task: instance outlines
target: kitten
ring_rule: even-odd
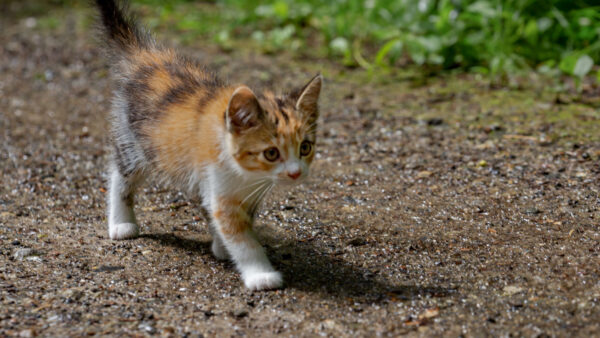
[[[111,127],[114,156],[111,168],[108,207],[108,228],[110,239],[120,240],[137,237],[140,231],[133,210],[135,189],[147,176],[153,176],[159,180],[201,197],[203,212],[208,218],[213,239],[211,249],[217,259],[231,259],[239,271],[246,287],[255,290],[278,288],[282,286],[282,275],[273,268],[252,229],[257,207],[272,185],[297,183],[307,176],[315,153],[316,123],[319,113],[317,103],[323,79],[318,74],[302,88],[282,96],[275,96],[271,91],[255,92],[245,85],[228,85],[196,62],[158,45],[150,35],[124,14],[123,6],[112,0],[96,0],[102,18],[115,84],[114,97],[111,114]]]

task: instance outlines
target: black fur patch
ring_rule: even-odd
[[[289,121],[289,117],[287,113],[284,109],[285,105],[285,102],[280,98],[276,98],[276,102],[278,106],[278,108],[282,116],[286,123],[290,122]]]
[[[184,82],[173,87],[169,89],[165,95],[161,99],[158,105],[159,110],[163,109],[170,105],[182,102],[185,98],[193,94],[199,87],[198,85],[187,82]]]
[[[100,12],[104,31],[106,32],[107,39],[107,43],[119,51],[131,51],[132,47],[143,48],[147,48],[153,45],[153,40],[150,35],[146,33],[143,29],[138,26],[134,17],[127,13],[127,1],[101,0],[95,0],[97,6]]]
[[[158,111],[152,108],[152,107],[148,101],[147,96],[150,90],[149,86],[146,82],[138,81],[130,81],[125,86],[124,90],[127,100],[127,114],[128,122],[133,132],[138,136],[140,136],[143,125],[146,120],[156,118],[158,115]]]
[[[197,63],[186,58],[180,57],[174,62],[169,62],[164,65],[166,70],[173,79],[178,84],[170,89],[163,97],[158,105],[158,109],[163,109],[172,104],[180,103],[187,97],[194,94],[198,89],[203,88],[206,93],[199,101],[198,107],[201,111],[205,104],[211,100],[217,88],[224,87],[224,84],[212,73]],[[197,69],[207,76],[203,79],[200,78],[193,72],[189,69]]]
[[[209,86],[205,88],[206,90],[204,93],[204,95],[200,97],[197,104],[198,110],[199,111],[204,111],[205,107],[209,104],[208,103],[214,99],[217,89],[215,86]]]

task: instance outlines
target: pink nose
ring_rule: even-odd
[[[297,172],[289,172],[287,173],[289,177],[293,179],[298,179],[296,178],[300,177],[301,173],[300,171],[295,171]]]

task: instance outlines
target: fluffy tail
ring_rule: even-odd
[[[114,49],[114,52],[123,52],[128,53],[136,49],[142,49],[151,47],[154,43],[150,35],[138,26],[134,18],[128,14],[124,14],[126,11],[126,3],[118,3],[114,0],[94,0],[100,12],[103,26],[107,42]]]

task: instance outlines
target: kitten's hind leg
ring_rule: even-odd
[[[211,230],[212,237],[213,239],[211,247],[211,250],[214,256],[219,260],[226,260],[230,258],[230,257],[223,242],[223,241],[218,233],[218,230],[214,229],[214,225],[210,224],[209,226]]]
[[[108,214],[109,236],[111,239],[118,240],[134,238],[139,235],[139,227],[137,224],[133,208],[134,204],[134,192],[137,181],[135,175],[131,175],[126,177],[121,174],[116,166],[111,169],[108,206]]]

